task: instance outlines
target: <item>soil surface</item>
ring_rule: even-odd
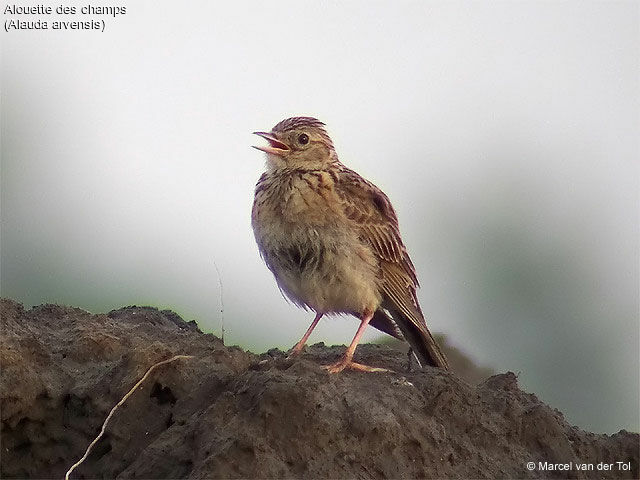
[[[114,413],[105,434],[70,478],[597,478],[638,478],[639,435],[623,431],[610,436],[588,433],[566,423],[561,413],[519,389],[516,375],[510,372],[496,375],[473,387],[454,373],[429,368],[408,370],[407,356],[387,346],[362,345],[355,354],[358,361],[392,370],[386,374],[348,371],[331,376],[320,366],[338,360],[345,347],[310,346],[302,356],[292,361],[277,349],[259,356],[225,345],[213,335],[201,333],[194,322],[187,323],[174,313],[146,307],[129,307],[96,316],[80,309],[48,304],[27,310],[12,300],[2,300],[0,360],[1,427],[0,478],[60,478],[83,455],[111,410],[154,363],[181,354],[194,356],[158,367]],[[566,470],[541,470],[539,462],[553,464]],[[580,464],[593,465],[594,471],[577,470]],[[610,470],[597,470],[604,464],[614,464]],[[527,469],[527,462],[535,462],[534,470]]]

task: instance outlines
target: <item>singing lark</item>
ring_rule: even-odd
[[[360,325],[344,356],[338,362],[324,367],[332,374],[348,368],[365,371],[385,370],[353,362],[353,356],[360,339],[368,324],[388,334],[408,341],[420,363],[449,369],[446,358],[429,331],[416,296],[418,282],[415,270],[401,238],[396,214],[387,196],[377,187],[340,162],[323,123],[312,117],[293,117],[281,121],[269,132],[253,132],[268,141],[268,146],[254,146],[267,153],[267,168],[256,185],[252,216],[252,225],[260,252],[282,292],[297,306],[315,311],[315,318],[303,337],[292,350],[292,354],[299,354],[323,314],[350,314],[360,318]]]

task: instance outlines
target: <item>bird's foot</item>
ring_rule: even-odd
[[[325,369],[331,374],[338,373],[346,369],[350,369],[355,370],[366,372],[390,372],[390,370],[384,368],[368,366],[363,364],[357,363],[343,358],[336,363],[329,365],[321,367]]]
[[[302,352],[304,348],[304,345],[301,346],[297,345],[291,349],[288,353],[286,358],[289,359],[293,359],[299,356]]]

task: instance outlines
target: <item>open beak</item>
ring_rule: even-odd
[[[269,142],[269,146],[252,146],[255,148],[270,154],[281,156],[287,151],[290,150],[288,146],[282,142],[276,139],[274,135],[268,132],[253,132],[253,134],[257,135],[265,139]]]

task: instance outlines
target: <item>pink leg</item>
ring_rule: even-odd
[[[290,355],[296,355],[300,353],[304,347],[310,335],[317,325],[320,319],[323,315],[323,313],[317,313],[312,323],[302,338],[293,348]]]
[[[362,317],[360,325],[350,345],[342,358],[337,363],[322,367],[329,371],[329,373],[338,373],[347,368],[370,372],[380,372],[389,371],[386,369],[366,366],[352,361],[353,356],[360,339],[373,316],[373,313],[365,312]]]

